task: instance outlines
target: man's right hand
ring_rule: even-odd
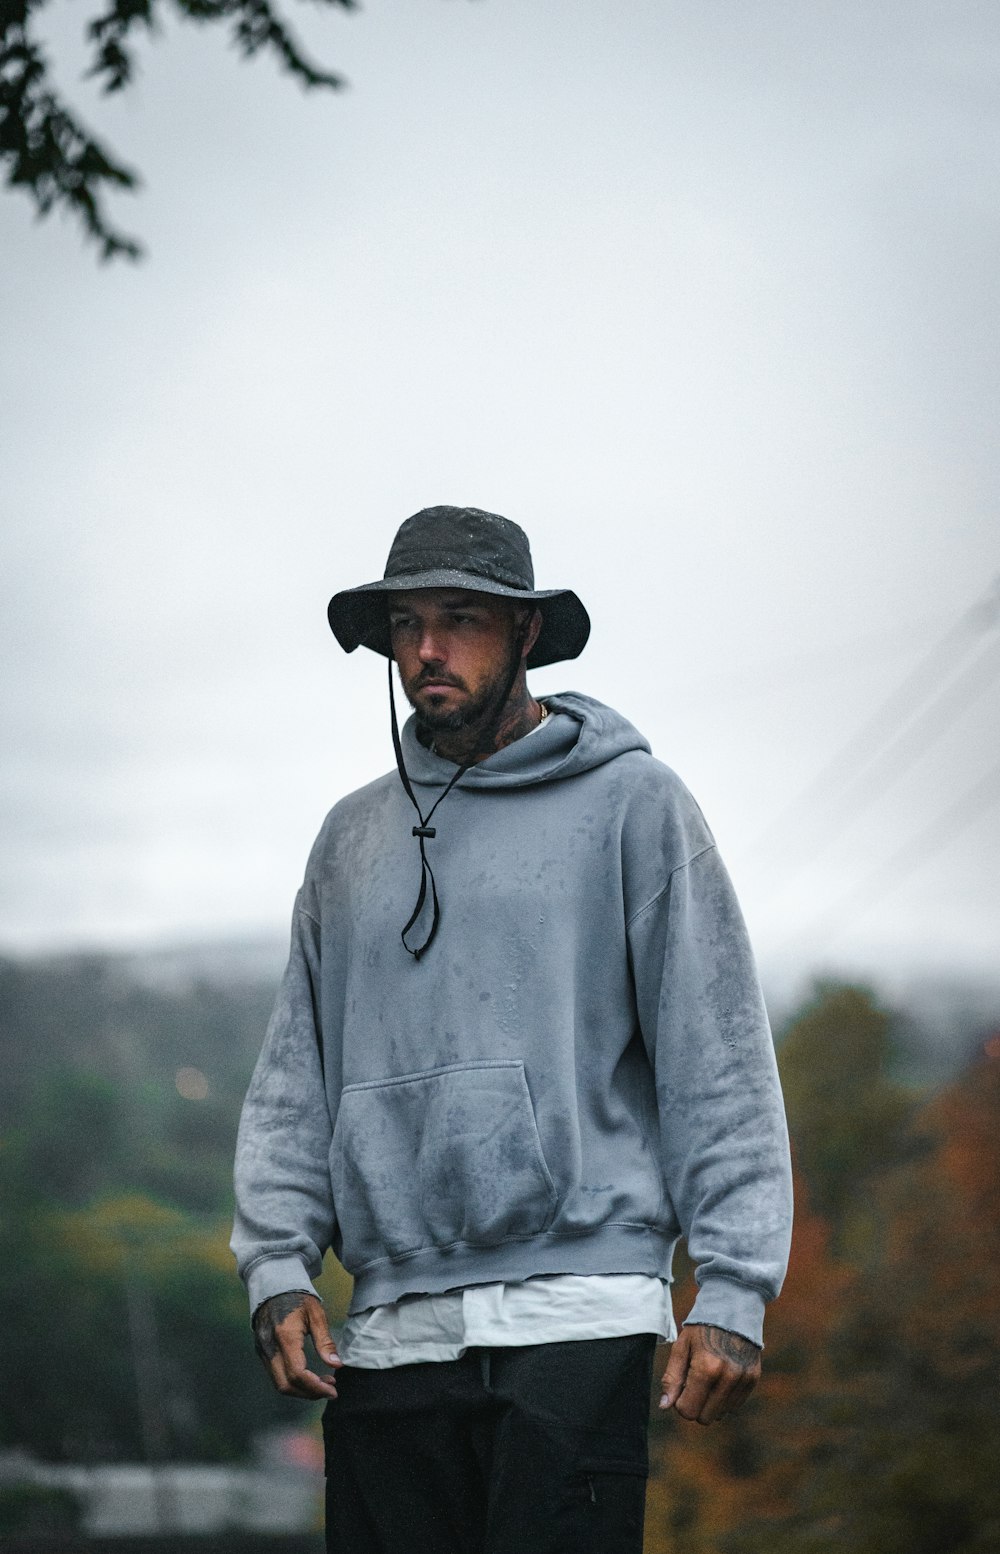
[[[252,1321],[256,1349],[278,1391],[285,1395],[312,1400],[337,1397],[333,1378],[325,1374],[317,1374],[308,1368],[305,1349],[306,1336],[310,1336],[321,1360],[335,1369],[342,1364],[330,1335],[323,1306],[317,1297],[307,1292],[292,1291],[276,1295],[263,1302],[254,1313]]]

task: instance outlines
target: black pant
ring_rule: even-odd
[[[552,1554],[641,1554],[648,1453],[646,1435],[655,1336],[637,1336],[525,1346],[473,1349],[457,1361],[409,1365],[381,1371],[344,1366],[337,1375],[338,1399],[328,1404],[324,1416],[327,1470],[327,1554]]]

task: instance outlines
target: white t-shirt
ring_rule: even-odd
[[[610,1337],[653,1332],[669,1342],[676,1336],[669,1285],[658,1278],[638,1274],[545,1276],[518,1283],[478,1285],[441,1294],[408,1296],[395,1303],[371,1308],[348,1318],[337,1346],[344,1362],[361,1368],[382,1369],[407,1364],[458,1359],[469,1347],[498,1347]]]

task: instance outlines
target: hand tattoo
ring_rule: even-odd
[[[736,1365],[742,1370],[747,1370],[754,1366],[759,1358],[761,1351],[759,1346],[741,1335],[706,1324],[703,1328],[705,1345],[714,1354]]]
[[[281,1293],[264,1301],[253,1314],[252,1321],[256,1352],[266,1365],[278,1354],[279,1348],[276,1332],[276,1327],[294,1311],[301,1308],[309,1298],[309,1291],[290,1291]]]

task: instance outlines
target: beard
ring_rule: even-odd
[[[404,692],[416,715],[417,733],[422,743],[428,743],[437,734],[455,734],[487,727],[499,720],[515,677],[515,669],[520,663],[520,643],[512,645],[506,663],[461,707],[450,711],[417,704],[414,698],[420,687],[420,679],[430,682],[437,678],[432,672],[425,672],[409,685],[403,684]]]

